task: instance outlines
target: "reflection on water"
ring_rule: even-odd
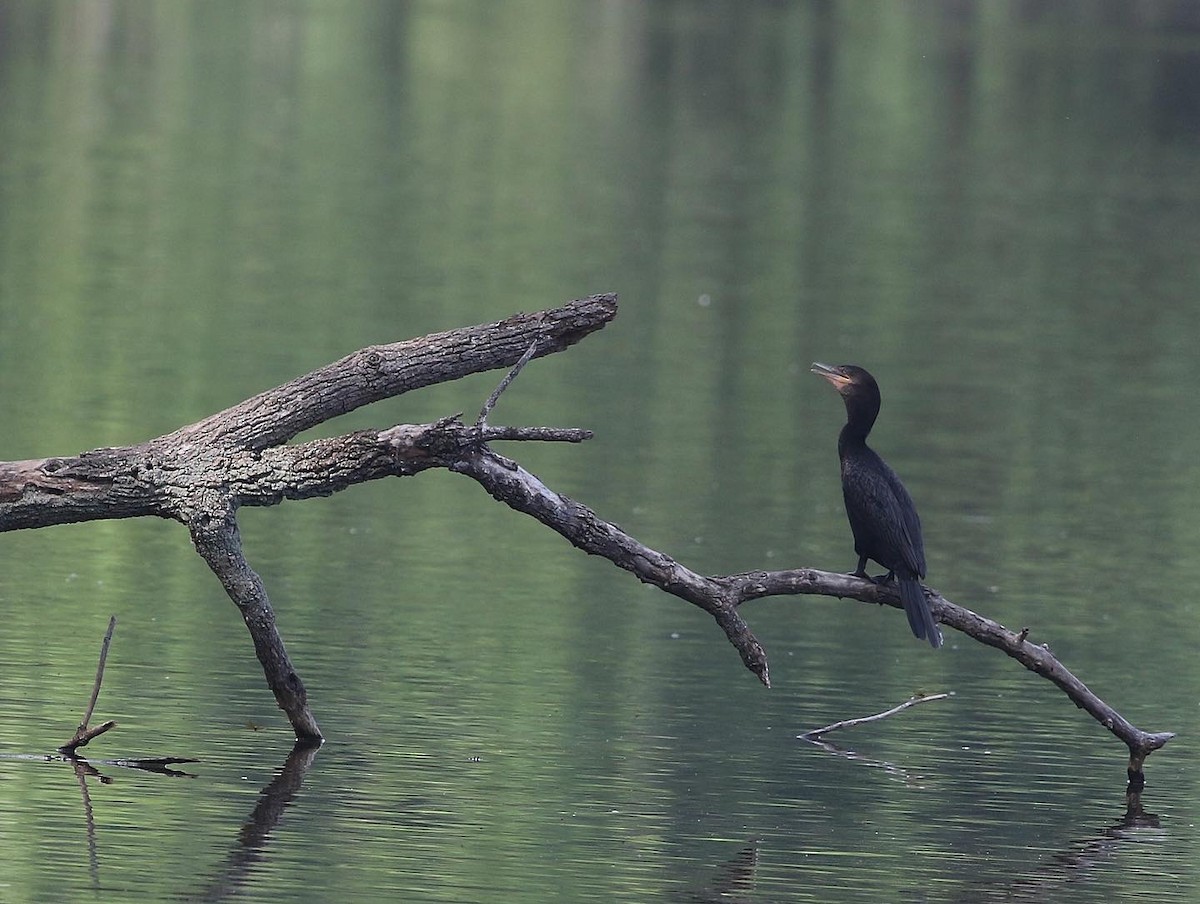
[[[709,853],[684,855],[685,837],[661,851],[653,870],[627,892],[687,902],[828,900],[834,886],[849,900],[878,898],[892,886],[897,900],[924,900],[927,893],[888,885],[878,870],[891,871],[898,866],[882,849],[870,844],[838,854],[800,839],[782,825],[758,838],[707,838],[697,847]],[[161,899],[216,901],[252,899],[293,900],[298,893],[285,873],[296,865],[295,843],[326,802],[327,769],[318,747],[298,746],[291,750],[264,787],[241,794],[245,813],[225,826],[225,855],[197,874],[178,873],[154,896]],[[1086,825],[1023,865],[1001,861],[963,870],[965,850],[941,852],[951,871],[939,881],[936,899],[962,902],[1091,900],[1113,875],[1132,868],[1137,883],[1149,877],[1138,872],[1138,861],[1171,843],[1158,816],[1145,810],[1138,794],[1130,794],[1119,818],[1100,818],[1090,831]],[[389,828],[403,827],[386,857],[393,879],[376,878],[392,891],[437,900],[485,900],[502,891],[518,900],[538,900],[553,892],[544,882],[546,850],[530,850],[516,863],[493,864],[500,872],[469,877],[455,869],[467,860],[429,862],[425,855],[433,853],[423,836],[448,828],[429,793],[404,802]],[[85,857],[92,891],[119,895],[135,892],[138,881],[121,868],[130,851],[112,842],[122,822],[97,819],[88,780],[99,779],[101,790],[120,785],[120,777],[103,777],[85,761],[73,761],[78,788],[75,805],[82,813],[78,834],[87,834]],[[346,836],[327,839],[329,859],[316,864],[332,874],[317,884],[328,892],[337,887],[338,857],[354,856],[353,850],[382,829],[376,822],[349,823]],[[593,855],[608,854],[643,843],[636,834],[605,838]],[[627,850],[608,864],[616,874],[626,874],[639,853]],[[526,874],[536,869],[537,882],[506,881],[505,871]],[[361,767],[340,778],[369,784],[370,772]],[[460,844],[467,846],[473,833],[471,825],[459,826]],[[171,806],[172,789],[158,790],[159,805]],[[72,783],[57,769],[52,779],[66,791]],[[846,881],[842,857],[854,864],[854,881]],[[583,889],[583,899],[604,894],[598,883],[593,896]],[[576,871],[585,864],[563,864]],[[426,870],[425,885],[417,873]],[[981,828],[999,828],[985,821]]]
[[[226,862],[204,892],[195,896],[194,900],[221,901],[241,896],[249,882],[254,866],[262,860],[273,832],[278,827],[286,809],[297,799],[305,776],[317,755],[320,746],[310,744],[298,744],[289,754],[283,765],[269,784],[262,790],[254,807],[240,830]]]
[[[1010,901],[1059,901],[1074,900],[1077,893],[1083,896],[1079,900],[1094,900],[1096,889],[1088,884],[1100,881],[1103,868],[1117,858],[1124,845],[1141,845],[1164,839],[1159,817],[1144,810],[1138,792],[1127,795],[1126,811],[1114,824],[1101,828],[1094,836],[1080,840],[1046,857],[1031,870],[1022,873],[1003,883],[980,883],[962,890],[953,900],[965,902]]]
[[[900,719],[851,730],[857,758],[847,759],[794,740],[816,712],[845,714],[873,669],[865,664],[845,674],[845,686],[784,682],[768,695],[741,692],[731,682],[728,702],[695,685],[693,672],[654,675],[671,709],[653,719],[626,712],[620,724],[594,689],[573,708],[542,694],[539,731],[508,732],[491,707],[463,690],[464,706],[398,710],[370,687],[333,686],[324,699],[334,739],[319,751],[281,749],[282,727],[250,733],[229,719],[215,722],[216,734],[159,738],[157,750],[189,744],[200,759],[187,783],[100,766],[106,778],[80,799],[80,779],[32,761],[0,760],[0,789],[22,788],[24,817],[63,840],[54,852],[60,888],[73,895],[93,886],[118,898],[152,885],[155,899],[319,900],[348,888],[426,900],[620,899],[790,901],[850,900],[923,900],[914,883],[934,882],[936,900],[1035,900],[1039,888],[1057,900],[1088,900],[1128,875],[1153,883],[1158,873],[1184,870],[1188,854],[1169,831],[1170,820],[1146,813],[1137,797],[1116,813],[1121,763],[1105,741],[1088,750],[1071,741],[1075,720],[1051,705],[1033,715],[999,706],[989,720],[967,721],[971,695],[915,710]],[[571,668],[543,676],[559,687],[571,681]],[[120,726],[103,739],[108,746],[124,745]],[[601,644],[599,660],[617,656]],[[109,668],[119,676],[121,650]],[[173,855],[149,857],[148,848]]]
[[[618,321],[566,354],[533,362],[496,410],[495,422],[586,426],[597,438],[578,448],[520,449],[521,463],[641,539],[705,574],[799,565],[852,568],[834,453],[840,415],[805,374],[811,360],[859,361],[881,377],[886,398],[875,436],[921,508],[932,586],[1005,624],[1030,625],[1078,676],[1135,722],[1181,733],[1148,763],[1147,817],[1122,802],[1124,751],[1039,678],[952,635],[938,655],[911,643],[895,611],[826,599],[758,600],[743,612],[769,651],[774,688],[759,688],[706,616],[586,557],[453,474],[431,474],[242,515],[243,537],[330,743],[297,757],[237,616],[176,524],[98,523],[0,537],[0,753],[38,756],[69,736],[105,618],[121,616],[101,708],[120,725],[88,749],[96,757],[195,756],[189,781],[99,765],[108,784],[43,761],[0,758],[0,899],[327,901],[897,901],[1195,899],[1200,879],[1188,831],[1200,809],[1193,762],[1200,620],[1187,588],[1200,574],[1197,384],[1200,111],[1194,101],[1200,30],[1194,2],[604,3],[25,3],[0,1],[0,421],[0,457],[20,459],[147,439],[364,346],[546,307],[595,291],[621,292]],[[354,412],[337,430],[477,411],[496,381],[489,374]],[[948,690],[954,698],[838,739],[857,760],[797,742],[801,730]]]
[[[940,859],[949,871],[924,891],[886,879],[902,866],[884,853],[873,830],[860,848],[835,852],[797,831],[804,821],[785,814],[772,829],[745,838],[682,834],[657,853],[653,864],[638,866],[647,838],[633,831],[597,840],[586,861],[552,866],[564,848],[549,838],[512,861],[492,863],[493,873],[470,871],[472,838],[479,827],[464,823],[455,828],[457,856],[430,841],[451,827],[444,805],[439,813],[437,783],[428,783],[425,793],[406,801],[372,793],[372,770],[362,764],[338,777],[334,784],[355,783],[336,794],[343,806],[359,795],[367,806],[397,807],[386,822],[343,813],[344,835],[298,851],[295,844],[308,835],[329,802],[329,772],[342,766],[325,762],[319,748],[298,746],[290,751],[265,786],[240,793],[241,814],[224,827],[224,853],[198,873],[176,872],[155,896],[163,900],[306,899],[287,872],[312,854],[326,894],[336,886],[346,857],[354,857],[355,871],[364,868],[360,848],[380,843],[377,832],[386,831],[391,839],[373,867],[373,887],[433,900],[485,900],[500,892],[515,899],[544,899],[557,888],[546,882],[561,868],[588,872],[609,856],[610,880],[633,882],[625,893],[690,902],[804,900],[827,900],[834,889],[845,900],[876,900],[890,888],[896,899],[983,902],[990,900],[1089,900],[1115,876],[1132,871],[1134,888],[1154,875],[1145,871],[1170,841],[1157,815],[1146,811],[1138,795],[1129,795],[1122,813],[1115,819],[1098,810],[1095,824],[1075,824],[1072,833],[1022,862],[1011,860],[1001,837],[1013,818],[1001,825],[977,813],[978,832],[993,834],[987,850],[925,850]],[[84,761],[73,761],[78,791],[73,805],[83,813],[72,833],[86,840],[74,848],[87,865],[91,891],[138,896],[139,875],[128,873],[122,860],[133,852],[113,842],[123,820],[95,818],[94,794],[101,811],[115,800],[107,791],[121,784],[122,776],[103,777]],[[156,806],[183,807],[174,792],[185,786],[162,789],[143,786],[143,793],[159,797]],[[594,894],[571,882],[572,894],[598,898],[613,886],[594,873]],[[560,814],[558,833],[576,833],[583,813]],[[44,773],[68,795],[72,782],[61,769]],[[915,858],[925,842],[919,833],[909,836]],[[852,880],[841,860],[854,862]],[[98,779],[97,791],[89,791],[89,781]]]

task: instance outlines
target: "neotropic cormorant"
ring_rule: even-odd
[[[855,365],[831,366],[814,362],[811,370],[831,383],[843,398],[847,413],[847,422],[839,434],[838,449],[845,506],[859,560],[854,575],[870,579],[865,570],[868,559],[874,560],[889,571],[879,582],[898,580],[900,594],[911,629],[917,638],[926,639],[935,648],[942,646],[943,638],[926,601],[920,581],[926,570],[920,522],[914,503],[897,475],[865,442],[880,410],[881,397],[877,383],[868,371]]]

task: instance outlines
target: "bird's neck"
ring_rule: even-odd
[[[857,399],[846,399],[847,420],[839,435],[839,449],[865,448],[866,440],[872,428],[878,414],[879,406],[875,404],[864,403]]]
[[[847,423],[842,429],[839,435],[838,442],[839,457],[845,458],[848,453],[854,453],[867,449],[866,439],[869,429],[865,430],[861,429],[855,425]]]

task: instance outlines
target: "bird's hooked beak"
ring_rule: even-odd
[[[815,361],[810,368],[811,372],[820,376],[828,381],[840,392],[846,387],[851,384],[852,380],[841,372],[840,368],[824,364]]]

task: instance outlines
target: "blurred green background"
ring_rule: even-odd
[[[916,0],[827,2],[101,0],[0,2],[0,459],[33,458],[139,441],[191,422],[360,347],[546,308],[592,292],[620,292],[620,317],[576,348],[532,364],[504,396],[492,422],[589,427],[598,435],[586,446],[504,447],[550,484],[701,573],[804,566],[850,571],[855,560],[840,500],[835,447],[843,406],[807,368],[812,360],[861,363],[880,379],[885,405],[872,441],[907,481],[925,525],[930,587],[1038,639],[1137,725],[1182,735],[1149,761],[1148,821],[1125,822],[1123,748],[1051,687],[998,654],[953,635],[939,654],[914,641],[898,611],[824,599],[765,599],[744,611],[770,654],[773,690],[761,689],[706,615],[577,550],[457,476],[435,473],[354,488],[336,497],[242,513],[248,556],[263,576],[328,741],[268,843],[239,844],[239,830],[291,745],[236,612],[174,523],[98,523],[2,535],[0,547],[0,754],[43,754],[69,738],[85,702],[108,614],[120,618],[97,716],[122,723],[87,751],[94,756],[198,756],[191,780],[112,769],[89,785],[95,831],[89,836],[78,784],[63,764],[0,758],[0,901],[169,899],[502,901],[739,899],[749,901],[1200,900],[1194,832],[1200,797],[1192,771],[1200,687],[1196,618],[1200,321],[1200,7],[1190,2]],[[379,404],[323,426],[326,433],[476,411],[501,375],[490,373]],[[956,696],[838,740],[861,758],[831,756],[794,739],[811,726],[884,709],[923,689]],[[721,867],[754,848],[753,881]]]

